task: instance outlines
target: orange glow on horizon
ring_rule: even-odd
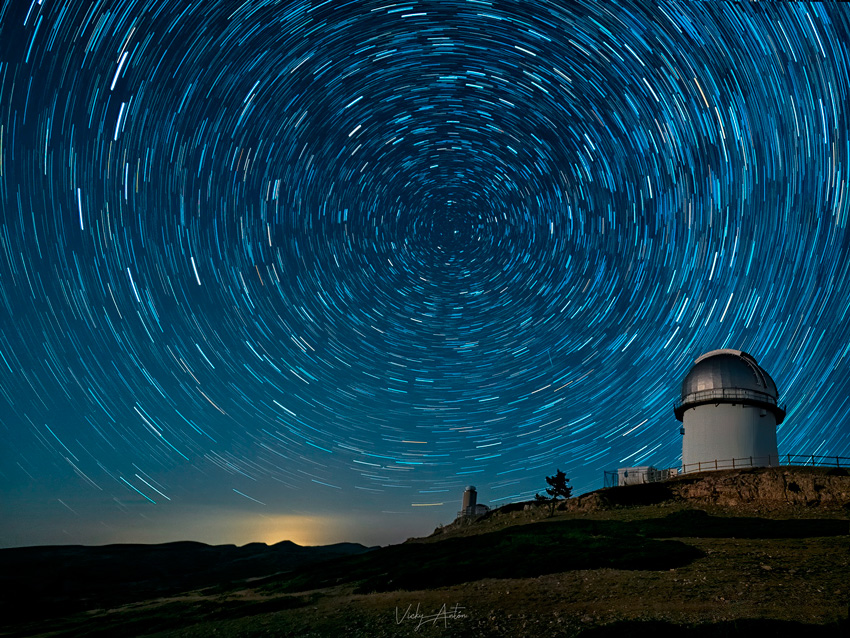
[[[246,521],[246,527],[252,530],[249,535],[255,540],[250,542],[262,542],[271,545],[287,540],[303,546],[327,545],[343,541],[339,536],[345,529],[340,520],[327,516],[305,515],[262,515],[257,519]]]

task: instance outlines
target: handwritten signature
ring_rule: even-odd
[[[461,611],[465,608],[457,604],[449,608],[445,602],[439,610],[431,614],[426,614],[421,611],[421,604],[417,603],[415,610],[412,604],[408,605],[407,609],[400,615],[398,606],[395,610],[395,614],[396,624],[399,625],[405,622],[416,622],[416,631],[426,624],[430,624],[435,627],[438,623],[442,622],[444,627],[448,627],[448,621],[453,620],[467,618],[467,615]]]

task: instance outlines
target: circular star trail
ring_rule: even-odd
[[[530,497],[560,467],[581,492],[601,486],[602,470],[628,465],[676,466],[682,447],[671,404],[694,357],[713,348],[733,347],[751,352],[776,380],[789,415],[778,431],[780,454],[850,455],[850,230],[850,143],[846,105],[850,100],[850,12],[844,6],[711,3],[444,2],[70,2],[5,0],[0,11],[0,419],[4,435],[1,483],[9,507],[29,504],[60,526],[74,519],[187,511],[196,504],[310,514],[319,500],[351,512],[422,512],[450,521],[464,485],[473,482],[491,505]]]

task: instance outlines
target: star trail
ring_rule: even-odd
[[[681,436],[671,405],[695,356],[726,346],[751,352],[776,381],[789,415],[778,430],[779,453],[850,455],[850,136],[850,10],[840,4],[515,2],[271,1],[220,2],[4,0],[0,9],[0,481],[0,545],[173,540],[394,542],[453,520],[465,485],[475,483],[481,501],[495,505],[530,498],[559,467],[580,493],[601,487],[603,471],[626,465],[676,466],[681,460]]]

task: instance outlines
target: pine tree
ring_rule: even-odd
[[[573,486],[568,485],[570,479],[566,478],[565,473],[558,469],[554,476],[546,477],[546,481],[549,486],[545,491],[548,496],[539,495],[539,493],[535,494],[535,501],[541,504],[548,504],[550,508],[550,517],[554,515],[555,506],[559,498],[570,499]]]

